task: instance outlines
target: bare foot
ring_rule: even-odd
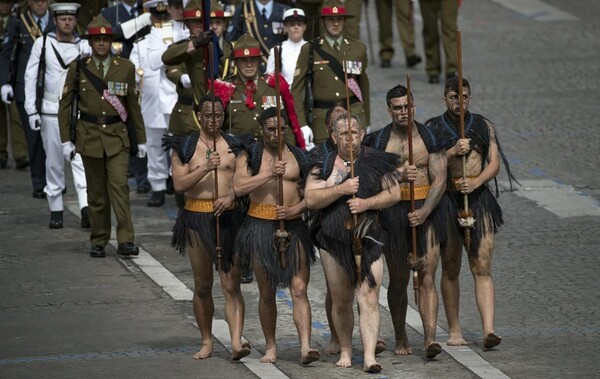
[[[336,355],[340,353],[340,346],[338,341],[330,341],[329,346],[324,350],[324,354],[329,355]]]
[[[260,358],[260,362],[263,363],[275,363],[276,361],[276,349],[274,348],[268,348],[265,354]]]
[[[447,342],[447,345],[452,346],[462,346],[470,344],[463,338],[461,333],[450,333],[450,335]]]
[[[342,353],[339,360],[336,363],[336,367],[345,368],[351,367],[352,365],[351,358],[351,354],[346,353]]]
[[[384,340],[378,337],[375,349],[375,353],[376,355],[381,353],[386,350],[385,349],[386,345]]]
[[[394,352],[395,355],[409,355],[413,354],[413,349],[409,346],[407,342],[406,343],[397,341],[396,344]]]
[[[442,348],[440,344],[434,341],[428,344],[425,350],[427,359],[431,359],[438,355],[442,350]]]
[[[500,344],[502,340],[502,337],[493,332],[488,334],[487,334],[485,338],[484,339],[484,347],[489,349],[494,347]]]
[[[247,356],[251,353],[251,345],[247,342],[246,342],[241,345],[241,349],[237,351],[233,351],[232,354],[231,358],[233,361],[237,361]]]
[[[205,359],[211,357],[212,353],[212,345],[211,345],[205,344],[207,345],[203,345],[199,351],[193,355],[194,360],[195,359]]]
[[[363,366],[363,371],[367,372],[368,373],[379,373],[382,371],[382,367],[380,363],[376,362],[369,364],[365,364],[364,368]]]
[[[307,365],[311,363],[320,359],[320,352],[315,349],[310,349],[306,354],[301,357],[301,363],[305,365]]]

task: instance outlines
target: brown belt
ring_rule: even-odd
[[[427,198],[427,196],[430,186],[428,185],[425,185],[421,186],[415,186],[414,189],[414,199],[417,200],[423,200]],[[410,200],[410,187],[406,187],[402,186],[400,189],[401,193],[401,200],[403,201],[407,200]]]
[[[267,220],[278,220],[276,210],[277,205],[273,204],[262,204],[252,201],[251,201],[247,215],[257,218]],[[292,219],[297,219],[301,217],[301,215],[297,215]]]

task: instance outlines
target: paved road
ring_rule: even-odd
[[[223,324],[223,296],[215,282],[215,332],[223,343],[216,343],[214,357],[201,362],[190,358],[200,342],[189,301],[173,299],[172,294],[186,295],[193,284],[188,261],[169,248],[169,231],[176,211],[172,197],[162,209],[146,208],[146,197],[132,194],[132,209],[138,242],[148,254],[127,262],[117,259],[109,246],[107,259],[94,260],[87,257],[88,235],[79,229],[76,213],[66,212],[64,230],[47,230],[48,215],[45,201],[31,199],[28,174],[10,169],[0,171],[0,294],[0,370],[2,378],[94,378],[99,377],[138,378],[321,377],[459,378],[480,376],[489,377],[596,377],[600,364],[592,356],[600,334],[600,302],[598,296],[600,201],[599,157],[600,67],[600,5],[589,1],[537,1],[485,0],[462,3],[459,24],[463,34],[465,75],[473,85],[472,111],[483,113],[496,122],[500,138],[514,170],[524,186],[515,192],[505,191],[505,174],[500,174],[501,202],[508,222],[500,232],[494,258],[497,307],[496,330],[505,337],[498,349],[483,351],[471,277],[465,265],[462,275],[461,319],[466,337],[474,342],[467,351],[457,352],[459,359],[475,356],[488,364],[475,367],[476,361],[458,361],[445,352],[433,361],[425,361],[417,320],[408,333],[416,354],[397,358],[389,350],[379,356],[385,369],[380,376],[361,373],[359,337],[355,330],[356,365],[347,371],[333,368],[334,358],[326,357],[305,369],[298,364],[299,348],[292,319],[289,293],[278,293],[279,317],[278,327],[279,359],[276,365],[259,365],[255,359],[265,348],[257,314],[257,290],[254,284],[242,286],[247,308],[244,335],[256,350],[244,363],[230,363],[226,337],[220,337]],[[424,67],[406,71],[399,45],[392,69],[370,68],[374,114],[372,127],[387,124],[384,100],[386,90],[410,73],[420,121],[442,112],[442,85],[427,85]],[[313,342],[319,349],[325,347],[329,332],[323,308],[324,280],[319,263],[313,267],[309,295],[313,309]],[[394,345],[390,317],[383,303],[381,334],[390,347]],[[156,277],[185,286],[164,289],[151,278]],[[76,208],[72,186],[67,196],[68,209]],[[446,330],[445,316],[440,305],[439,326]],[[173,277],[159,274],[159,262]],[[420,31],[420,17],[415,18]]]

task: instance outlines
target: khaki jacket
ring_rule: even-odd
[[[130,146],[126,124],[120,121],[110,124],[99,124],[87,122],[79,119],[77,123],[76,151],[82,155],[94,158],[102,158],[105,154],[110,157],[117,154],[123,150],[129,150]],[[122,58],[112,57],[107,71],[103,80],[109,87],[117,85],[126,90],[124,94],[118,96],[127,111],[129,121],[135,129],[138,145],[146,143],[145,129],[141,113],[135,81],[135,67],[130,61]],[[112,117],[119,115],[110,103],[104,99],[103,95],[97,91],[84,73],[79,72],[79,98],[78,107],[80,112],[98,117]],[[70,63],[59,107],[59,120],[61,139],[64,142],[69,142],[72,94],[77,66],[77,61]],[[101,77],[94,60],[90,57],[81,62],[92,74]]]

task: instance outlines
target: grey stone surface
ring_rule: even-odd
[[[231,363],[225,347],[216,342],[214,357],[203,362],[190,359],[200,341],[190,302],[175,302],[134,265],[120,263],[111,247],[105,260],[88,258],[88,233],[78,228],[79,218],[66,211],[64,230],[49,230],[46,201],[32,199],[28,172],[0,169],[0,370],[2,378],[105,378],[207,378],[254,377],[244,365]],[[548,180],[574,186],[578,190],[600,200],[599,157],[600,75],[600,3],[585,1],[543,1],[578,17],[579,21],[535,21],[491,1],[463,2],[458,22],[463,34],[464,73],[473,85],[472,110],[490,118],[497,125],[497,132],[518,180]],[[493,264],[496,289],[496,330],[505,338],[498,348],[484,352],[481,340],[481,324],[475,301],[471,275],[464,259],[461,277],[461,322],[472,349],[511,378],[596,377],[600,364],[594,359],[595,343],[600,337],[600,303],[598,292],[600,218],[594,216],[561,218],[502,187],[500,199],[506,222],[498,235]],[[364,375],[359,368],[361,349],[357,329],[354,337],[355,365],[349,370],[334,369],[334,358],[326,356],[306,369],[298,363],[299,347],[292,319],[289,293],[280,292],[278,329],[279,359],[276,366],[289,377],[358,377],[465,378],[473,375],[444,352],[434,361],[425,361],[421,335],[409,328],[409,338],[416,354],[398,358],[389,350],[394,345],[390,314],[382,308],[381,334],[389,349],[380,356],[384,369],[381,375]],[[391,70],[371,65],[373,129],[388,124],[384,94],[393,84],[404,82],[406,73],[410,73],[417,106],[417,119],[421,121],[443,112],[442,85],[428,85],[423,63],[408,71],[398,42]],[[189,261],[171,249],[169,233],[176,213],[172,196],[163,208],[146,208],[146,196],[132,194],[132,208],[138,243],[189,287],[193,288]],[[313,344],[322,351],[329,337],[323,305],[325,289],[322,268],[313,266],[309,294],[313,311]],[[255,284],[242,285],[246,304],[245,336],[258,351],[264,351],[264,341],[257,314],[258,291]],[[223,298],[217,280],[214,287],[216,318],[223,318]],[[416,15],[417,51],[422,53],[421,22]],[[448,328],[441,303],[438,326]],[[71,184],[66,199],[72,205],[75,200]],[[499,180],[506,182],[506,174],[502,172]],[[376,26],[373,8],[371,24]]]

